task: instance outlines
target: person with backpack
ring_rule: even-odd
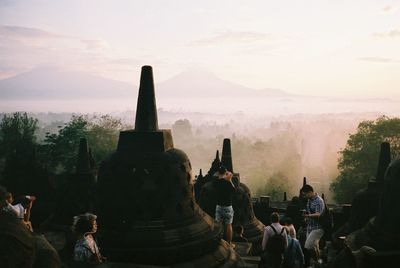
[[[315,260],[320,261],[320,257],[319,242],[324,235],[324,231],[321,223],[320,218],[323,213],[325,209],[325,204],[323,199],[313,190],[312,186],[305,184],[301,189],[301,194],[309,200],[307,202],[306,213],[304,216],[307,222],[307,236],[304,247],[308,252],[307,256],[313,257]]]
[[[292,235],[288,235],[288,245],[284,253],[284,259],[283,261],[282,268],[299,268],[304,267],[304,256],[300,243],[296,238],[291,236]],[[286,225],[285,228],[289,231]]]
[[[263,254],[262,257],[262,263],[261,267],[268,268],[277,268],[281,267],[283,260],[283,255],[286,248],[288,244],[288,238],[287,233],[284,227],[279,223],[280,217],[277,212],[273,212],[270,217],[271,225],[265,227],[264,232],[262,243]]]

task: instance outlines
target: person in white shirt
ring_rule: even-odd
[[[6,193],[7,210],[14,213],[16,217],[22,220],[28,228],[29,230],[33,231],[32,225],[30,221],[30,216],[32,205],[36,198],[35,196],[24,196],[22,202],[17,204],[13,205],[14,202],[13,195],[9,192]]]
[[[279,222],[280,217],[278,213],[275,212],[270,215],[271,225],[265,227],[264,232],[262,243],[263,254],[262,259],[262,267],[281,267],[283,259],[283,254],[288,244],[288,240],[286,230]]]

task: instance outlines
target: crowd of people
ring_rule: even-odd
[[[314,263],[321,264],[322,262],[319,246],[320,242],[325,232],[321,222],[322,216],[327,208],[322,198],[314,190],[312,186],[305,184],[300,191],[302,198],[307,199],[306,208],[303,214],[303,225],[297,233],[291,218],[286,216],[280,220],[280,215],[276,212],[272,213],[270,217],[271,224],[265,227],[262,243],[263,254],[262,255],[261,267],[283,268],[310,267]]]
[[[324,201],[314,190],[312,186],[306,184],[300,189],[301,197],[307,201],[303,216],[305,227],[301,229],[298,235],[291,218],[286,216],[282,219],[277,212],[272,213],[270,217],[271,224],[265,227],[262,242],[262,255],[260,267],[265,268],[272,268],[307,267],[314,263],[322,263],[319,246],[320,241],[324,234],[324,229],[320,220],[326,208]],[[218,178],[215,183],[217,203],[216,208],[215,221],[224,224],[225,239],[234,247],[231,242],[249,242],[243,235],[243,226],[239,225],[235,227],[235,236],[232,241],[233,231],[232,223],[233,221],[234,211],[232,205],[232,197],[236,188],[232,182],[233,174],[222,165],[214,175]],[[302,242],[299,241],[299,237]]]
[[[313,189],[310,185],[304,185],[301,191],[302,197],[307,199],[307,204],[303,217],[305,220],[305,228],[301,229],[297,232],[291,218],[286,216],[282,218],[277,212],[273,212],[270,216],[270,220],[271,224],[265,227],[261,246],[262,250],[260,268],[285,268],[306,267],[310,265],[310,259],[317,263],[321,261],[320,257],[319,242],[325,233],[319,219],[326,208],[324,201]],[[243,236],[244,229],[241,225],[235,226],[234,233],[232,224],[234,213],[232,202],[235,186],[232,181],[233,174],[227,170],[224,166],[221,166],[216,173],[216,195],[217,199],[215,221],[221,223],[224,227],[224,234],[227,242],[234,248],[236,243],[240,242],[248,243],[247,238]],[[73,249],[71,258],[73,262],[97,264],[105,262],[106,258],[102,256],[94,235],[97,231],[97,216],[90,213],[86,213],[74,217],[72,227],[72,231],[75,236]],[[30,219],[31,208],[37,197],[31,196],[20,196],[16,202],[13,197],[12,193],[6,191],[5,188],[0,186],[2,190],[0,203],[1,213],[6,213],[20,220],[28,231],[33,233],[33,229]],[[301,233],[305,233],[305,239],[301,239]]]

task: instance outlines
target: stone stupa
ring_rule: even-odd
[[[142,69],[136,115],[135,130],[121,131],[116,151],[103,161],[99,169],[97,200],[97,211],[99,227],[99,235],[104,255],[108,257],[110,262],[127,264],[131,267],[240,267],[242,262],[240,258],[225,241],[221,239],[222,227],[214,222],[212,218],[202,211],[195,201],[193,191],[191,162],[183,151],[174,148],[170,130],[162,130],[158,128],[157,112],[152,67],[143,65]]]

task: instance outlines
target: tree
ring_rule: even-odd
[[[64,127],[60,128],[59,132],[55,134],[48,134],[45,139],[41,152],[42,156],[49,165],[52,172],[57,174],[66,173],[70,173],[74,171],[77,161],[77,157],[80,138],[86,137],[87,139],[96,163],[98,163],[106,157],[110,153],[115,150],[117,145],[119,132],[123,126],[120,120],[107,115],[90,118],[88,116],[78,115],[74,115],[71,119]]]
[[[345,148],[341,151],[338,166],[339,172],[339,176],[331,183],[330,187],[334,194],[336,201],[340,203],[346,203],[351,202],[355,194],[361,189],[365,188],[369,180],[375,177],[378,161],[380,146],[381,142],[389,142],[391,146],[392,159],[400,155],[400,118],[391,118],[383,116],[374,121],[367,120],[360,123],[355,134],[350,135]]]
[[[57,134],[48,134],[45,139],[40,151],[42,159],[47,163],[51,172],[58,174],[72,171],[76,165],[77,157],[77,152],[79,145],[80,138],[87,137],[89,121],[87,117],[82,115],[74,115],[69,122],[65,124],[65,126],[61,128]]]
[[[174,137],[176,137],[178,139],[186,140],[192,137],[192,127],[190,121],[187,119],[178,119],[172,126],[172,130]]]
[[[268,179],[264,187],[258,190],[257,195],[265,195],[270,196],[271,200],[278,201],[282,201],[283,199],[283,194],[284,192],[291,193],[293,189],[293,188],[287,176],[280,172],[278,172],[271,175]]]
[[[26,162],[29,157],[33,154],[35,149],[36,143],[35,133],[37,129],[38,120],[28,116],[27,112],[23,113],[17,112],[10,115],[5,114],[0,123],[0,170],[3,171],[5,167],[6,161],[16,160]]]
[[[11,115],[5,115],[0,123],[0,143],[2,163],[1,169],[2,177],[2,183],[7,186],[8,190],[17,196],[21,194],[32,194],[44,196],[43,192],[48,192],[48,186],[49,188],[47,173],[38,160],[37,162],[36,152],[37,148],[35,132],[36,132],[38,120],[27,115],[27,113],[15,113]]]
[[[103,160],[106,156],[116,149],[118,141],[119,133],[125,127],[122,123],[120,119],[116,119],[109,115],[104,115],[99,117],[96,117],[89,122],[89,130],[87,136],[89,144],[92,149],[94,160],[98,163]]]
[[[10,155],[15,153],[19,150],[23,150],[28,147],[30,149],[34,147],[36,143],[36,139],[35,134],[37,127],[38,120],[28,116],[26,112],[24,113],[17,112],[10,115],[4,115],[0,123],[0,157],[6,157]]]

